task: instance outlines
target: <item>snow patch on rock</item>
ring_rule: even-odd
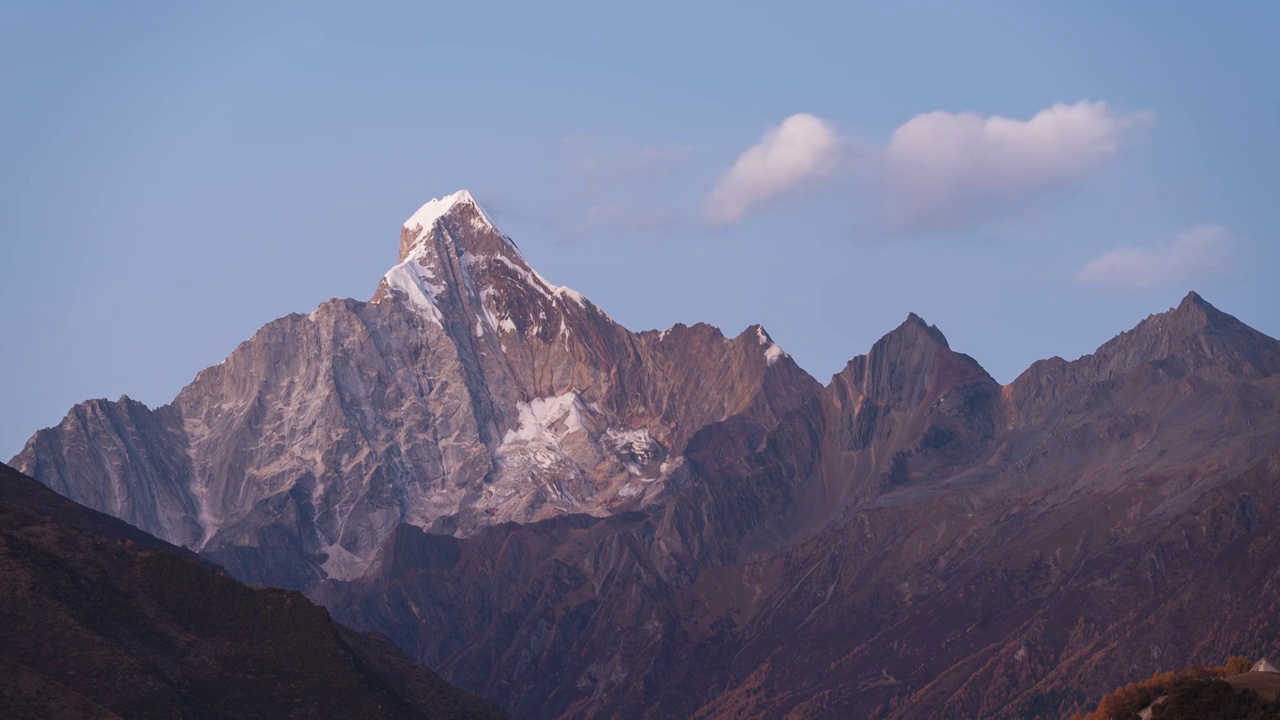
[[[206,483],[196,478],[189,487],[190,492],[197,506],[197,521],[203,531],[203,536],[195,549],[199,551],[215,535],[220,528],[220,521],[213,515],[211,506],[210,489]]]
[[[634,497],[640,494],[643,490],[643,486],[628,483],[628,484],[619,489],[617,494],[621,497],[627,498]]]
[[[364,573],[368,568],[370,561],[356,556],[338,543],[325,545],[322,550],[328,558],[320,565],[328,576],[337,578],[358,577]]]
[[[787,353],[769,337],[762,327],[757,325],[756,328],[757,337],[760,345],[765,346],[765,356],[767,365],[771,366],[783,357],[790,357]]]
[[[395,266],[384,275],[383,280],[389,290],[403,294],[410,304],[421,311],[423,315],[443,328],[443,316],[436,304],[436,299],[445,289],[445,285],[434,282],[435,277],[431,270],[420,263],[417,257],[411,256],[408,260]]]
[[[561,444],[570,434],[585,432],[584,415],[589,410],[576,393],[568,392],[554,397],[538,398],[526,403],[518,403],[519,424],[505,433],[498,451],[499,456],[507,456],[522,449],[528,450],[536,464],[547,468],[559,452]]]
[[[614,453],[630,474],[641,477],[653,475],[652,464],[663,457],[665,449],[647,428],[629,429],[610,428],[605,431],[601,439],[603,444]]]

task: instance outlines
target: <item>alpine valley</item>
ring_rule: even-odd
[[[467,192],[426,203],[403,225],[398,258],[368,302],[339,298],[269,323],[159,409],[126,398],[81,402],[57,426],[37,432],[10,465],[66,497],[199,554],[244,582],[302,591],[346,626],[380,632],[451,683],[484,696],[515,718],[1056,718],[1093,707],[1107,690],[1159,670],[1240,654],[1259,657],[1280,652],[1280,346],[1194,293],[1078,360],[1044,359],[1004,386],[914,313],[823,385],[800,368],[758,325],[730,338],[706,324],[632,333],[579,293],[544,280]]]

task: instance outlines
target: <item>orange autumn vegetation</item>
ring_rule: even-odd
[[[1083,715],[1076,713],[1070,720],[1127,720],[1138,713],[1167,691],[1177,680],[1215,678],[1248,672],[1252,665],[1250,659],[1234,655],[1224,665],[1208,667],[1197,665],[1182,671],[1157,673],[1149,678],[1125,686],[1105,696],[1093,712]]]

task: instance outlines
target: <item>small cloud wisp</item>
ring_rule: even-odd
[[[1230,248],[1233,243],[1230,233],[1221,225],[1207,224],[1193,227],[1183,232],[1170,244],[1154,247],[1121,246],[1104,254],[1088,263],[1076,273],[1078,282],[1130,289],[1138,289],[1184,281],[1196,274],[1217,270],[1225,266]]]

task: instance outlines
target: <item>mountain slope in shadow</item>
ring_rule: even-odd
[[[6,718],[415,718],[498,719],[504,715],[482,698],[454,688],[430,670],[406,658],[386,637],[358,633],[331,621],[328,612],[294,591],[248,588],[189,551],[167,544],[121,521],[74,504],[5,465],[0,465],[0,588],[0,715]]]

